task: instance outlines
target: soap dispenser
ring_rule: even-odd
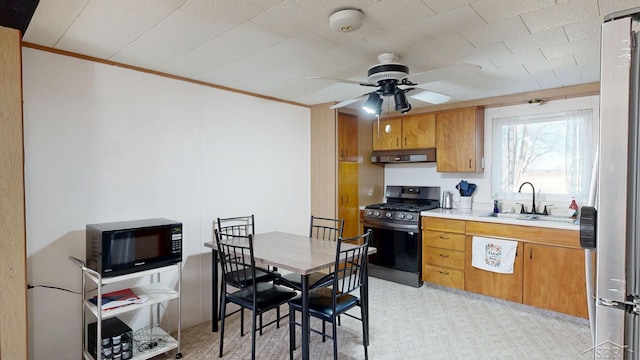
[[[575,219],[577,219],[578,215],[578,210],[579,208],[574,198],[572,200],[569,207],[570,211],[570,218]]]
[[[498,204],[498,200],[494,200],[494,204],[493,213],[498,214],[500,212]]]

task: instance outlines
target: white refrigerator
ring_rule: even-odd
[[[640,359],[640,264],[640,246],[639,242],[640,226],[640,154],[639,143],[640,133],[638,104],[639,100],[640,52],[638,48],[640,36],[636,31],[640,26],[640,7],[606,16],[602,25],[600,109],[600,131],[596,202],[594,207],[583,207],[581,213],[581,241],[584,248],[595,248],[596,255],[595,284],[590,313],[593,335],[593,353],[595,359]]]

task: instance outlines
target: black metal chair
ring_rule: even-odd
[[[326,240],[335,241],[342,236],[344,225],[344,219],[334,219],[318,217],[311,215],[309,236],[315,238]],[[302,284],[301,275],[294,273],[289,273],[276,280],[278,284],[289,287],[295,290],[301,291]],[[327,273],[318,272],[314,272],[309,275],[309,281],[308,281],[310,289],[318,287],[331,286],[331,281],[326,277]]]
[[[255,226],[254,215],[224,218],[217,218],[216,222],[218,231],[226,235],[246,236],[250,234],[255,234]],[[270,282],[281,276],[275,271],[278,269],[273,269],[256,267],[255,278],[256,282]],[[224,293],[223,283],[221,283],[220,294],[220,303],[222,305]],[[254,274],[236,274],[240,275],[254,276]],[[252,279],[245,279],[245,281],[249,281]],[[214,230],[216,227],[214,224]],[[220,318],[222,317],[220,313]]]
[[[335,265],[334,270],[330,275],[332,283],[331,287],[321,287],[311,290],[309,296],[309,311],[310,315],[332,324],[331,336],[327,335],[325,331],[311,330],[314,332],[333,340],[334,359],[338,359],[337,342],[337,323],[339,315],[345,315],[362,321],[364,354],[368,360],[368,315],[367,302],[362,291],[362,286],[366,285],[367,277],[367,255],[370,231],[362,235],[347,239],[338,238]],[[302,303],[301,294],[289,301],[290,339],[290,359],[293,359],[293,352],[295,348],[295,325],[302,325],[295,320],[295,312],[302,312]],[[346,312],[356,306],[360,307],[360,318]],[[361,290],[360,297],[351,293],[359,289]],[[347,243],[354,246],[343,247]]]
[[[255,234],[255,226],[254,215],[225,218],[217,218],[217,229],[222,233],[230,235],[234,235],[245,236],[251,234]],[[272,281],[281,275],[276,272],[277,268],[270,268],[265,269],[258,267],[256,273],[256,280],[259,282],[267,282]]]
[[[279,307],[295,296],[296,292],[284,287],[268,282],[258,282],[247,279],[257,279],[253,248],[253,234],[243,235],[224,234],[215,229],[214,231],[222,270],[223,298],[221,305],[221,320],[219,357],[223,357],[223,345],[227,303],[233,303],[240,306],[241,320],[241,335],[243,335],[244,322],[243,309],[248,309],[252,311],[252,359],[255,359],[255,341],[256,331],[261,331],[265,327],[274,323],[279,327],[280,313]],[[276,319],[266,324],[262,324],[262,314],[272,309],[276,309]],[[260,316],[260,325],[255,324]],[[237,289],[229,291],[229,286]]]

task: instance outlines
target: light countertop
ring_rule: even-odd
[[[490,216],[493,212],[485,210],[470,210],[448,209],[439,209],[441,208],[421,212],[421,216],[425,216],[445,218],[456,219],[470,221],[490,222],[495,223],[550,228],[563,229],[579,231],[579,225],[578,221],[572,221],[568,219],[555,216],[547,218],[552,220],[540,220],[544,216],[539,216],[534,220],[528,219],[526,214],[504,214],[500,217]]]

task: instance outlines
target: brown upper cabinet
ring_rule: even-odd
[[[384,150],[401,149],[401,144],[400,139],[402,135],[402,118],[389,118],[373,122],[373,131],[372,146],[373,150]],[[388,132],[384,130],[388,128]]]
[[[358,162],[358,120],[356,116],[348,114],[339,113],[338,116],[338,160],[343,161]]]
[[[440,112],[436,114],[436,137],[437,159],[437,172],[483,172],[484,128],[484,109],[477,107],[470,108],[451,110]]]
[[[375,121],[373,125],[373,150],[413,149],[434,148],[436,145],[436,118],[434,113],[427,114],[419,114],[408,116],[380,119],[379,126]],[[389,132],[385,131],[388,124],[390,127]]]

